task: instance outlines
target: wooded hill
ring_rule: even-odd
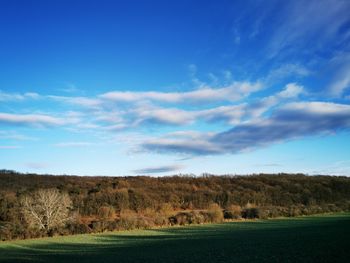
[[[244,176],[216,176],[207,174],[199,177],[186,175],[180,175],[168,177],[149,177],[145,176],[129,177],[92,177],[22,174],[6,170],[0,170],[0,238],[4,240],[16,238],[26,238],[58,234],[68,234],[98,232],[108,230],[142,228],[164,225],[216,222],[226,219],[255,218],[265,218],[281,216],[294,216],[329,212],[350,211],[350,178],[334,176],[308,176],[300,174],[264,174]],[[41,227],[29,215],[28,200],[38,200],[31,202],[32,206],[36,206],[40,203],[34,193],[43,189],[49,189],[54,190],[59,194],[65,195],[65,207],[69,213],[64,223],[49,226],[43,223]],[[42,220],[48,220],[47,216],[43,215]]]

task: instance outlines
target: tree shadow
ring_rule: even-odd
[[[162,228],[143,231],[118,232],[102,234],[80,236],[77,242],[65,242],[58,238],[43,242],[14,242],[5,247],[0,247],[0,262],[114,262],[224,262],[346,262],[350,255],[347,247],[350,242],[350,217],[333,218],[323,218],[286,220],[284,219],[278,220],[258,221],[184,227]]]

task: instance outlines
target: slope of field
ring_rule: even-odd
[[[342,214],[302,217],[290,219],[259,220],[255,221],[181,227],[134,231],[113,232],[101,234],[82,235],[7,242],[0,243],[0,262],[138,262],[346,262],[350,256],[349,243],[350,245],[350,213]]]

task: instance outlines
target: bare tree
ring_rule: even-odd
[[[71,199],[67,193],[61,193],[56,189],[41,189],[34,192],[23,197],[21,201],[22,207],[24,214],[26,220],[30,226],[39,229],[44,230],[48,232],[52,229],[56,227],[63,226],[69,219],[69,212],[72,205]]]

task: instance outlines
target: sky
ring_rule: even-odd
[[[193,1],[187,0],[165,1],[105,1],[55,0],[51,1],[17,0],[0,0],[0,168],[25,172],[60,174],[119,176],[146,174],[156,176],[192,173],[198,175],[202,173],[224,174],[287,173],[350,175],[350,0],[234,1]]]

